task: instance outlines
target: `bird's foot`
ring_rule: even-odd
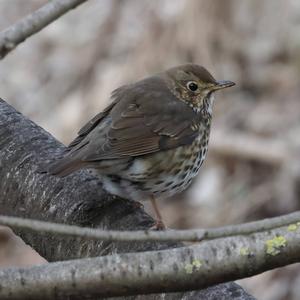
[[[134,207],[132,208],[139,209],[143,209],[144,207],[144,206],[141,202],[137,201],[133,201],[132,206]]]
[[[153,226],[151,226],[149,230],[159,231],[164,230],[166,230],[166,227],[164,223],[160,220],[156,220]]]

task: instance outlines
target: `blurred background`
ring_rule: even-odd
[[[110,93],[113,89],[169,67],[187,62],[193,62],[203,65],[217,78],[236,82],[236,86],[216,95],[209,153],[198,177],[188,191],[173,198],[159,203],[167,225],[172,228],[189,228],[219,226],[264,218],[291,212],[300,208],[300,174],[299,170],[300,122],[300,0],[217,0],[213,1],[197,0],[125,0],[91,0],[67,14],[21,45],[0,63],[0,96],[17,109],[51,133],[59,140],[67,144],[85,122],[108,104]],[[271,300],[295,300],[300,298],[300,265],[294,265],[240,281],[241,285],[258,299]],[[0,31],[47,2],[46,0],[0,0]]]

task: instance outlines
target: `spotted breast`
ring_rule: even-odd
[[[179,147],[175,150],[169,150],[155,154],[150,157],[146,156],[134,160],[131,166],[123,171],[117,176],[102,176],[105,188],[114,194],[127,197],[131,199],[140,200],[147,200],[152,195],[161,198],[169,197],[186,189],[190,184],[192,180],[198,173],[207,153],[209,137],[210,125],[199,131],[198,137],[193,141],[192,145]]]

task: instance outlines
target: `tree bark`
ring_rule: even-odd
[[[39,173],[41,164],[53,159],[63,151],[64,146],[54,139],[51,135],[16,111],[4,101],[0,99],[0,175],[2,179],[0,183],[0,210],[1,214],[37,219],[48,221],[107,229],[132,230],[147,229],[153,225],[153,219],[132,201],[119,198],[105,192],[100,181],[86,171],[80,171],[64,178]],[[43,256],[50,261],[64,260],[109,254],[173,248],[182,245],[178,243],[146,242],[148,243],[126,242],[113,243],[55,236],[47,234],[34,234],[25,230],[16,232]],[[143,296],[143,299],[196,299],[226,299],[254,299],[235,283],[226,283],[200,291],[162,295]],[[122,297],[122,299],[136,299],[139,297]]]
[[[288,226],[243,236],[226,237],[202,242],[195,245],[157,251],[108,255],[100,257],[58,262],[30,268],[16,268],[9,270],[0,270],[0,299],[5,300],[39,299],[52,300],[59,294],[62,300],[67,296],[72,296],[72,300],[90,300],[96,297],[113,297],[111,296],[149,294],[157,292],[173,292],[193,290],[203,288],[229,280],[234,280],[243,278],[300,261],[300,236],[299,225],[295,223]]]

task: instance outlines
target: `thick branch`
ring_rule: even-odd
[[[88,0],[52,0],[45,5],[26,17],[0,33],[0,59],[3,58],[19,44],[26,40],[30,36],[38,32],[45,27],[70,10],[75,8]]]
[[[78,172],[64,178],[59,178],[45,174],[40,174],[37,170],[40,163],[50,159],[59,154],[63,147],[52,136],[17,112],[2,100],[0,102],[0,210],[3,214],[40,220],[106,229],[133,230],[145,230],[153,225],[153,221],[141,208],[137,208],[133,201],[129,201],[109,195],[103,190],[101,182],[96,178],[84,171]],[[179,246],[173,243],[140,243],[130,242],[115,243],[69,238],[61,238],[57,236],[36,234],[25,230],[18,230],[21,237],[49,261],[72,259],[81,257],[96,256],[119,252],[133,252],[151,250],[159,250]],[[252,299],[240,287],[233,283],[223,284],[223,285],[211,288],[207,291],[199,291],[181,294],[173,294],[170,299],[190,299],[194,297],[198,299],[214,299],[215,295],[224,292],[228,299]],[[162,299],[159,295],[144,297],[144,299]]]
[[[55,299],[63,299],[67,294],[75,299],[89,299],[93,296],[102,296],[100,297],[139,294],[146,294],[158,292],[170,292],[199,289],[228,280],[234,280],[250,276],[271,269],[300,261],[300,231],[297,224],[295,227],[288,229],[284,227],[247,236],[239,236],[223,238],[205,242],[192,246],[160,251],[116,255],[58,263],[26,269],[10,270],[0,270],[0,280],[2,288],[0,292],[1,299],[22,299],[21,296],[30,299],[40,299],[43,294],[43,299],[53,299],[55,295],[60,295]]]
[[[112,242],[123,241],[137,241],[141,242],[150,241],[185,241],[194,242],[231,236],[240,235],[245,235],[273,229],[287,225],[293,226],[295,224],[300,223],[300,212],[294,212],[294,213],[272,218],[246,223],[215,228],[188,230],[148,231],[150,230],[136,231],[127,231],[105,230],[61,224],[21,218],[0,215],[0,224],[9,226],[12,228],[21,229],[41,233],[49,233],[53,235],[61,235],[71,237],[78,237],[88,239],[93,239]]]

